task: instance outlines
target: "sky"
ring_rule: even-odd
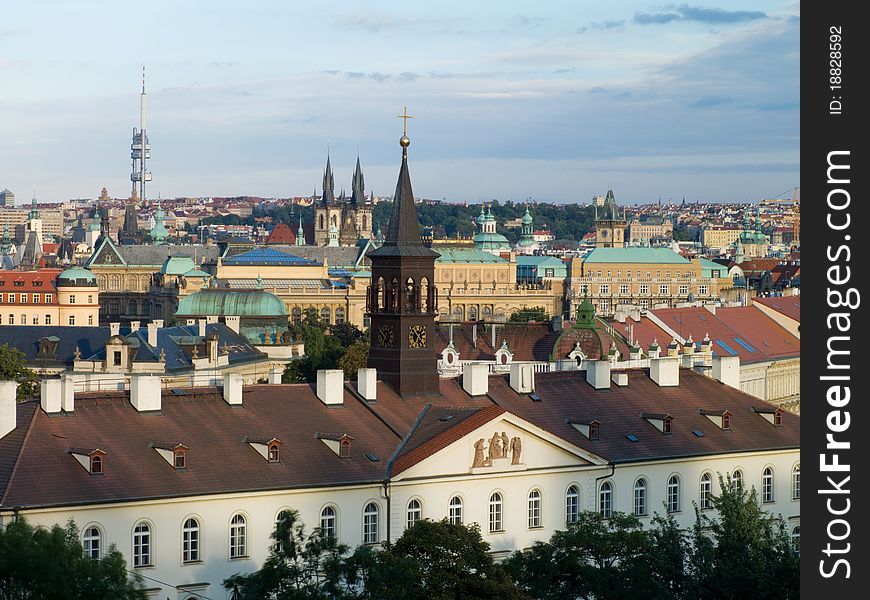
[[[103,186],[115,197],[129,196],[130,136],[138,122],[142,64],[147,66],[148,133],[152,147],[150,196],[243,196],[284,197],[319,194],[326,157],[330,154],[337,190],[350,192],[353,167],[359,154],[368,191],[389,196],[394,192],[400,160],[403,106],[408,106],[409,163],[416,196],[457,202],[504,201],[588,202],[611,187],[620,204],[666,200],[745,202],[789,194],[799,183],[799,2],[710,0],[713,4],[665,4],[642,0],[537,2],[400,2],[172,1],[126,2],[36,0],[6,4],[0,25],[0,189],[11,188],[20,204],[35,194],[42,203],[97,196]]]

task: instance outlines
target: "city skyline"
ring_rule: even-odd
[[[227,2],[213,3],[207,15],[194,7],[155,2],[143,16],[126,6],[103,6],[90,1],[73,7],[51,2],[53,10],[21,5],[12,8],[0,33],[0,67],[4,80],[0,188],[10,188],[22,204],[35,184],[41,202],[96,196],[103,185],[119,198],[129,193],[129,137],[137,124],[141,65],[148,64],[149,134],[152,146],[150,197],[247,195],[282,197],[318,192],[328,143],[338,191],[349,186],[358,150],[369,187],[378,195],[392,195],[402,106],[417,118],[409,124],[417,195],[451,201],[516,200],[586,202],[612,185],[621,203],[686,200],[751,202],[799,186],[799,4],[775,2],[661,5],[627,1],[614,6],[510,3],[481,7],[445,2],[436,14],[422,7],[372,3],[367,7],[289,7],[269,2],[244,11]]]

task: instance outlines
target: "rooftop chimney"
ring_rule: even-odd
[[[510,364],[510,378],[509,380],[511,388],[516,392],[522,394],[532,393],[535,389],[534,370],[534,366],[529,363],[521,363],[515,362]]]
[[[268,377],[268,384],[280,384],[282,377],[282,371],[276,367],[272,367],[269,372]]]
[[[157,324],[158,329],[164,327],[164,320],[162,319],[155,319],[153,322]]]
[[[738,356],[729,356],[725,357],[719,356],[714,356],[712,360],[712,377],[717,380],[736,389],[740,389],[740,360]]]
[[[197,335],[200,337],[205,337],[206,333],[206,326],[207,322],[204,318],[199,318],[197,323],[198,327],[198,331]]]
[[[224,316],[224,322],[226,326],[237,334],[239,333],[240,329],[240,316]]]
[[[611,365],[609,360],[591,360],[586,362],[586,381],[596,389],[610,389],[610,377]]]
[[[61,396],[62,388],[60,378],[46,378],[41,380],[40,391],[40,405],[43,411],[49,414],[59,413],[61,410]]]
[[[618,373],[614,373],[610,376],[613,383],[620,387],[624,387],[628,386],[629,378],[628,373],[622,372]]]
[[[16,398],[18,383],[14,381],[0,381],[0,440],[15,429],[17,425],[17,402]]]
[[[136,410],[140,412],[161,410],[161,378],[156,375],[137,374],[132,376],[130,380],[130,399],[131,403]]]
[[[226,402],[231,405],[242,405],[243,400],[242,396],[243,386],[243,376],[239,373],[225,373],[223,379],[223,397]]]
[[[358,391],[366,401],[375,401],[377,397],[376,383],[377,379],[377,372],[375,368],[362,368],[358,370],[358,376],[357,380],[358,384]]]
[[[317,370],[316,395],[325,405],[343,405],[343,400],[344,386],[343,371],[339,369],[333,369],[329,370]]]
[[[120,331],[120,323],[118,322],[114,322],[110,323],[110,335],[114,336],[119,335]]]
[[[131,332],[135,332],[139,330],[141,322],[139,321],[131,321],[130,325],[131,329]]]
[[[488,384],[489,368],[487,364],[483,363],[469,363],[464,366],[462,385],[465,392],[472,396],[486,395],[488,392]]]
[[[680,361],[679,357],[668,356],[656,358],[650,360],[650,378],[661,387],[671,387],[679,385],[679,367]]]
[[[61,382],[61,409],[66,412],[70,413],[74,411],[74,396],[75,390],[74,386],[75,382],[71,374],[61,374],[60,378]]]
[[[148,345],[152,347],[156,347],[158,338],[157,333],[158,329],[162,326],[162,321],[156,321],[156,320],[147,324],[147,341]]]

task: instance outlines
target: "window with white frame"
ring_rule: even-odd
[[[503,507],[502,496],[499,492],[495,492],[490,496],[489,503],[489,529],[490,533],[503,531]]]
[[[322,509],[320,516],[320,534],[322,538],[326,538],[337,539],[337,514],[335,508],[332,506],[327,506]]]
[[[247,556],[247,541],[246,528],[247,524],[244,515],[237,514],[232,517],[230,524],[230,530],[229,547],[231,559],[239,558],[243,558]]]
[[[599,513],[605,518],[609,518],[612,516],[613,506],[613,490],[611,482],[603,482],[599,489]]]
[[[183,522],[182,535],[182,561],[185,563],[200,562],[200,526],[199,521],[195,518],[189,518]]]
[[[407,528],[410,529],[422,518],[422,503],[417,499],[413,499],[408,503],[407,512]]]
[[[649,292],[649,285],[647,284],[641,284],[640,286],[639,293],[642,294],[648,294]]]
[[[102,544],[102,536],[99,528],[95,526],[89,526],[83,531],[82,546],[83,544],[84,555],[89,558],[96,559],[101,558]]]
[[[731,481],[732,489],[735,493],[739,493],[743,488],[743,484],[744,476],[742,470],[736,469],[731,476]]]
[[[150,525],[147,522],[141,521],[135,525],[133,532],[133,568],[152,566],[152,541]]]
[[[679,288],[678,293],[681,295],[687,295],[689,290],[688,285],[679,285]]]
[[[379,508],[376,503],[370,502],[365,507],[363,517],[363,544],[374,544],[378,542],[379,526]]]
[[[579,521],[579,504],[580,494],[579,487],[575,485],[570,485],[566,493],[566,524],[575,523]]]
[[[45,320],[45,325],[51,325],[51,316],[50,314],[46,314],[45,317],[44,322]]]
[[[629,294],[629,285],[625,284],[621,284],[623,285],[620,285],[620,294],[625,295]]]
[[[607,284],[603,284],[599,286],[599,293],[602,294],[609,294],[609,285]]]
[[[708,292],[708,286],[706,285],[699,285],[699,294],[702,295],[706,295]]]
[[[680,481],[678,476],[672,475],[669,479],[667,485],[667,500],[666,504],[667,512],[672,513],[680,511]]]
[[[609,307],[609,300],[607,299],[599,299],[598,305],[598,309],[603,312],[607,311]]]
[[[793,467],[792,472],[792,486],[791,484],[792,492],[792,500],[800,500],[800,464],[798,463]]]
[[[763,470],[762,477],[762,502],[769,503],[774,501],[774,475],[771,467],[767,467]]]
[[[448,514],[450,523],[456,525],[461,525],[463,522],[463,502],[460,496],[454,496],[449,500]]]
[[[641,477],[635,482],[634,489],[634,514],[637,516],[644,516],[648,514],[647,491],[648,484],[646,479]]]
[[[700,479],[699,496],[699,504],[701,509],[713,509],[712,492],[712,478],[711,474],[707,472],[708,473],[703,473]]]
[[[667,285],[662,284],[661,286],[660,284],[660,289],[659,293],[662,295],[668,295],[669,293],[669,286]]]
[[[541,527],[541,493],[539,489],[534,489],[529,493],[528,500],[528,528],[537,528]]]

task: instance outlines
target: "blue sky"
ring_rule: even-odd
[[[358,147],[369,189],[390,196],[399,166],[402,106],[408,105],[411,169],[416,196],[475,202],[486,199],[585,202],[611,185],[620,203],[686,198],[710,201],[746,201],[772,196],[799,185],[799,4],[773,1],[662,4],[644,1],[590,2],[421,2],[151,1],[147,3],[39,0],[7,4],[0,28],[0,184],[26,201],[34,184],[42,202],[96,196],[104,185],[117,197],[129,194],[129,134],[138,121],[140,65],[148,67],[148,130],[153,150],[151,196],[255,195],[284,197],[318,192],[329,143],[338,189],[349,189]]]

